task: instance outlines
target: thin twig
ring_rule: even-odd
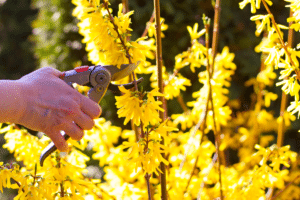
[[[146,172],[145,178],[147,185],[148,195],[148,199],[151,200],[151,192],[150,179],[151,175],[150,175],[147,173]],[[129,5],[128,0],[122,0],[123,5],[124,9],[123,8],[123,13],[127,13],[129,10]],[[138,127],[134,124],[132,122],[132,125],[135,131],[136,137],[136,141],[138,141],[139,137],[138,131]],[[147,133],[146,145],[145,146],[144,150],[144,154],[146,154],[148,150],[149,139],[148,138],[149,133]],[[145,134],[143,130],[143,124],[142,121],[139,127],[141,132],[140,137],[143,138],[145,137]],[[136,73],[132,72],[132,77],[134,81],[135,89],[135,91],[138,91],[137,83],[136,81],[135,74]],[[130,39],[129,35],[127,38],[127,41],[131,40]],[[128,58],[130,63],[132,63],[131,62],[130,58]],[[126,49],[125,45],[123,48]],[[129,54],[129,52],[126,53]],[[140,98],[142,99],[141,96]],[[141,102],[140,105],[141,107]]]
[[[163,94],[164,92],[163,84],[162,69],[163,65],[162,64],[162,52],[161,33],[160,12],[160,1],[158,0],[154,0],[155,18],[156,26],[156,55],[157,73],[157,77],[159,92]],[[160,168],[162,173],[160,174],[161,194],[161,199],[163,200],[167,200],[166,179],[166,172],[165,165],[162,161],[160,164]],[[164,122],[165,120],[165,116],[164,112],[160,111],[159,112],[160,117]],[[161,137],[161,143],[164,147],[164,139],[165,138]],[[164,98],[163,97],[159,97],[160,102],[164,102]],[[161,153],[162,157],[165,158],[165,153]],[[162,109],[165,106],[161,105]]]
[[[215,114],[214,103],[212,93],[212,84],[211,84],[213,72],[214,72],[214,63],[218,41],[219,24],[220,14],[220,8],[221,10],[220,4],[220,0],[216,0],[215,10],[213,36],[212,50],[213,48],[212,55],[213,56],[212,60],[212,65],[210,65],[209,60],[208,48],[209,34],[209,27],[210,27],[209,23],[205,23],[206,33],[206,37],[207,59],[208,57],[207,64],[208,81],[209,93],[209,99],[211,103],[211,108],[213,115],[213,121],[215,140],[216,151],[217,157],[218,169],[219,173],[220,193],[220,199],[223,200],[222,181],[221,165],[221,161],[220,156],[221,158],[219,146],[220,148],[220,134],[216,124],[216,118]]]
[[[284,140],[285,124],[284,119],[284,115],[286,111],[287,103],[287,95],[282,91],[281,103],[280,110],[280,115],[281,121],[279,121],[278,125],[278,129],[277,146],[280,147],[283,145]],[[290,28],[293,23],[294,22],[290,22],[289,24],[288,39],[288,47],[290,47],[290,49],[293,45],[294,33],[293,29]],[[266,197],[268,199],[273,195],[274,189],[273,187],[272,187],[268,189],[268,191]],[[291,9],[290,11],[290,17],[294,16],[293,15],[293,13]],[[287,77],[285,77],[285,80],[287,80]]]
[[[150,176],[147,172],[145,176],[145,177],[147,184],[148,196],[148,200],[151,200],[152,199],[151,190],[150,184],[150,180],[151,174]]]
[[[177,100],[179,103],[184,112],[187,112],[188,110],[188,109],[184,102],[183,98],[180,93],[179,96],[178,95]]]
[[[277,146],[280,147],[283,145],[284,137],[285,124],[284,123],[284,115],[287,105],[287,95],[282,91],[281,105],[280,110],[280,114],[281,120],[279,123],[278,127],[278,131]],[[289,24],[288,39],[288,47],[292,48],[293,46],[294,33],[293,29],[290,28],[293,23],[294,22],[290,22]],[[293,15],[293,13],[291,9],[290,11],[290,17],[294,16]],[[286,77],[285,79],[287,79]]]
[[[21,187],[21,184],[13,178],[11,177],[12,180],[15,181],[19,188]],[[23,189],[22,187],[22,192],[25,193],[24,187]]]
[[[123,11],[121,11],[125,14],[129,12],[129,7],[128,0],[122,0],[123,7]]]
[[[201,194],[205,184],[204,180],[206,176],[207,177],[208,176],[211,170],[216,162],[218,158],[218,156],[216,152],[213,157],[212,161],[208,167],[207,173],[206,174],[203,178],[202,180],[203,180],[201,183],[199,192],[198,193],[197,200],[201,200]]]
[[[126,56],[129,61],[129,64],[132,64],[131,55],[130,57],[129,49],[125,44],[124,40],[120,34],[119,31],[118,26],[114,23],[114,19],[110,12],[110,11],[108,7],[108,1],[106,0],[103,4],[109,15],[109,19],[113,26],[115,31],[116,31],[117,34],[126,53]],[[138,90],[137,84],[134,72],[132,72],[132,76],[134,80],[135,91],[136,90]]]
[[[215,59],[217,52],[219,36],[219,24],[220,20],[221,6],[221,0],[216,0],[214,11],[214,21],[213,30],[212,47],[212,65],[211,72],[213,75],[214,71],[214,65]]]
[[[129,53],[129,49],[128,48],[125,44],[124,40],[120,34],[119,31],[118,26],[114,23],[114,19],[110,12],[109,8],[108,7],[108,2],[109,1],[105,0],[103,4],[109,15],[109,19],[113,26],[115,31],[116,31],[117,34],[119,39],[120,39],[122,45],[126,53],[126,57],[128,58],[130,64],[132,64],[131,57]]]
[[[141,37],[143,37],[147,36],[149,28],[150,28],[151,24],[152,23],[153,23],[155,17],[155,13],[154,10],[149,21],[147,24],[145,29]]]
[[[299,175],[296,177],[290,182],[281,190],[274,196],[270,199],[272,200],[277,198],[291,185],[299,178],[300,178],[300,175]]]
[[[63,186],[64,181],[62,180],[60,184],[60,197],[64,197],[65,196],[64,191],[64,184]],[[59,156],[57,156],[56,159],[58,166],[59,169],[61,166],[61,160]]]
[[[215,136],[215,140],[216,152],[218,156],[218,160],[217,158],[218,164],[219,177],[220,187],[220,196],[221,200],[223,200],[222,183],[221,166],[221,161],[220,157],[221,157],[219,146],[220,148],[220,134],[218,129],[216,125],[216,119],[213,100],[212,93],[212,91],[210,92],[211,108],[213,115],[213,123]],[[209,90],[212,90],[211,78],[210,76],[209,81]]]
[[[196,158],[195,162],[192,169],[190,173],[189,179],[188,179],[186,187],[183,193],[184,195],[187,191],[189,186],[192,179],[194,173],[196,169],[199,158],[199,153]],[[200,140],[199,145],[199,146],[201,145],[204,137],[203,138],[203,134]],[[206,126],[201,126],[204,127]],[[204,128],[203,129],[204,131]]]
[[[280,42],[286,53],[293,67],[295,67],[295,72],[298,80],[300,81],[300,78],[299,69],[296,68],[296,66],[293,61],[291,57],[291,55],[286,44],[284,43],[283,38],[280,32],[274,17],[269,8],[266,2],[264,1],[266,0],[262,0],[263,4],[267,11],[270,16],[272,23],[273,24],[276,31],[279,37]]]

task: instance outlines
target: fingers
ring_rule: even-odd
[[[89,97],[82,96],[81,103],[81,105],[80,106],[82,111],[93,119],[98,118],[101,114],[102,111],[101,108],[98,103],[95,102],[88,98]]]
[[[50,132],[45,132],[50,138],[53,142],[57,149],[62,152],[67,152],[68,150],[68,145],[63,135],[62,136],[60,131],[57,131],[53,130]],[[72,123],[67,123],[63,131],[73,139],[76,140],[81,140],[84,135],[83,130],[79,128],[78,124],[77,126],[74,122]]]
[[[93,128],[94,124],[94,122],[92,118],[85,114],[86,113],[81,112],[79,115],[75,116],[74,121],[74,123],[78,125],[79,127],[80,128],[85,130],[89,130]]]
[[[71,122],[73,123],[69,123],[65,130],[65,133],[69,135],[73,140],[81,140],[84,135],[84,133],[82,129],[77,125],[75,124],[77,123]]]
[[[63,152],[67,152],[68,150],[68,145],[64,138],[61,134],[60,131],[52,131],[54,132],[50,132],[46,133],[50,138],[59,151]]]

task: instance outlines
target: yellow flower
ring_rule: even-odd
[[[119,97],[115,97],[116,99],[116,105],[118,109],[119,107],[118,113],[117,111],[119,117],[125,117],[124,125],[128,123],[130,119],[134,121],[132,122],[138,126],[139,126],[142,121],[145,127],[149,125],[149,124],[154,125],[160,121],[159,115],[158,111],[165,111],[160,107],[161,103],[162,102],[154,100],[154,96],[164,96],[160,93],[159,93],[157,88],[147,93],[147,99],[143,100],[140,100],[139,97],[135,96],[136,93],[126,89],[123,86],[118,88],[124,93],[124,95]],[[137,91],[138,96],[143,94],[138,92]]]
[[[193,29],[189,26],[187,26],[188,31],[191,37],[191,39],[192,41],[199,38],[200,37],[205,34],[206,30],[204,29],[203,28],[200,32],[196,32],[198,31],[198,23],[195,23]]]
[[[240,9],[244,9],[244,8],[249,2],[251,5],[251,13],[255,13],[256,11],[256,9],[260,9],[261,0],[243,0],[243,1],[239,3],[239,5]],[[266,3],[271,6],[272,5],[272,1],[270,0],[265,0]]]
[[[155,26],[156,22],[148,24],[147,24],[149,27],[148,32],[148,36],[150,37],[154,37],[156,34],[156,30]],[[164,18],[160,18],[161,22],[161,31],[163,31],[164,31],[168,29],[168,25],[167,25],[163,22],[165,22],[165,19]],[[166,36],[162,33],[164,32],[161,32],[161,37],[163,38]]]
[[[88,53],[88,57],[90,61],[95,64],[108,64],[120,66],[122,64],[130,63],[126,51],[127,51],[130,56],[132,64],[139,61],[144,64],[146,58],[144,52],[148,47],[144,44],[139,42],[141,39],[134,41],[127,41],[126,38],[132,30],[129,26],[131,22],[130,16],[133,14],[133,10],[125,14],[122,13],[122,3],[119,6],[118,16],[112,17],[114,25],[112,23],[108,12],[104,6],[100,6],[100,2],[77,1],[73,0],[73,3],[77,6],[72,14],[80,20],[78,25],[80,34],[84,36],[83,42],[86,43],[86,49]],[[110,8],[110,13],[112,12]],[[114,28],[117,27],[117,30]]]
[[[135,124],[138,126],[140,125],[140,121],[142,116],[142,109],[140,105],[143,101],[139,99],[139,97],[134,96],[134,93],[129,90],[125,89],[124,86],[120,86],[119,88],[124,95],[120,96],[116,96],[116,105],[118,109],[119,107],[118,113],[117,111],[119,117],[125,117],[124,125],[128,123],[130,119],[131,120],[132,120],[134,124]]]
[[[180,74],[179,73],[175,76],[170,76],[169,81],[166,82],[165,85],[164,89],[165,97],[167,100],[172,99],[175,97],[178,97],[180,93],[180,90],[185,91],[186,89],[185,85],[186,86],[191,86],[191,83],[189,79],[187,79]]]
[[[266,92],[265,90],[266,93],[264,99],[265,97],[265,106],[268,107],[270,106],[271,100],[274,101],[277,99],[278,95],[271,92]]]

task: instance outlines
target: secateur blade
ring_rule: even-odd
[[[111,81],[116,81],[121,79],[129,75],[135,69],[136,69],[140,62],[135,63],[131,64],[122,64],[120,68],[120,69],[113,65],[108,65],[102,66],[110,72],[111,76]]]
[[[119,86],[124,86],[124,88],[129,89],[130,89],[134,87],[134,82],[129,82],[131,83],[123,84],[116,84],[110,83],[108,87],[108,88],[113,94],[117,95],[121,95],[121,90],[120,92]],[[136,79],[137,84],[141,83],[144,80],[142,76],[141,79],[140,77],[137,81]]]

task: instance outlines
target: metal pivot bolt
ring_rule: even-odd
[[[99,86],[95,88],[97,93],[99,93],[103,91],[103,87],[101,86]]]
[[[95,78],[97,83],[100,84],[102,84],[107,81],[107,75],[103,73],[98,73],[100,74],[97,74],[96,78]]]

